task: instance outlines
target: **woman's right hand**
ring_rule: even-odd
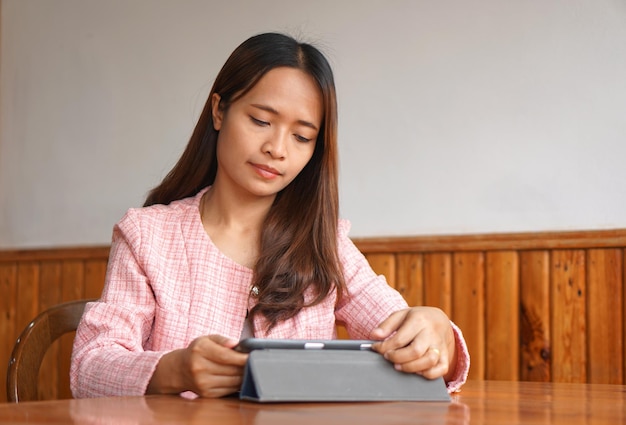
[[[173,351],[164,355],[160,360],[147,388],[146,394],[168,394],[192,391],[201,397],[214,398],[220,397],[239,391],[242,382],[243,370],[249,355],[232,350],[239,341],[229,339],[220,335],[201,336],[191,342],[187,348]]]

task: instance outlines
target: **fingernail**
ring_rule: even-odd
[[[400,371],[402,370],[402,366],[398,364],[395,364],[394,367],[395,370]]]

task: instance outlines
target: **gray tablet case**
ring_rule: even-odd
[[[240,395],[241,399],[263,402],[361,401],[451,401],[443,379],[429,380],[420,376],[396,371],[391,363],[386,360],[378,353],[370,351],[315,350],[268,349],[251,351],[246,365]]]

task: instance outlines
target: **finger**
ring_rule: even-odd
[[[411,341],[397,345],[392,345],[393,341],[385,341],[385,346],[381,347],[387,350],[380,353],[389,361],[395,364],[402,364],[414,361],[423,357],[425,354],[428,347],[425,343],[426,339],[421,339],[419,334]]]
[[[240,389],[243,379],[241,374],[232,376],[217,375],[206,372],[200,374],[195,377],[193,391],[197,394],[203,397],[220,397],[224,395],[230,394]]]
[[[228,376],[208,374],[203,374],[197,378],[196,385],[200,390],[202,392],[208,391],[209,389],[216,388],[239,388],[241,385],[243,379],[242,375],[234,376]]]
[[[383,340],[387,338],[394,333],[403,322],[408,312],[408,308],[404,310],[400,310],[393,313],[386,319],[378,325],[378,327],[372,330],[370,334],[370,338],[376,340]]]
[[[446,362],[441,362],[432,368],[419,372],[418,373],[422,376],[428,379],[435,379],[444,376],[448,373],[449,368]]]
[[[386,356],[395,350],[403,348],[412,343],[417,344],[413,347],[421,354],[429,347],[421,342],[427,340],[427,335],[421,335],[429,328],[425,328],[426,324],[420,315],[411,310],[402,316],[404,320],[399,324],[394,334],[387,338],[378,345],[377,351]]]
[[[225,387],[221,388],[210,388],[202,392],[197,393],[200,397],[205,398],[218,398],[230,395],[240,390],[240,387]]]
[[[206,359],[219,364],[224,365],[244,366],[248,358],[248,354],[238,352],[226,345],[222,345],[225,343],[230,345],[230,341],[234,341],[219,335],[211,335],[201,339],[194,348],[200,354]]]
[[[198,382],[208,382],[213,377],[224,377],[240,379],[243,374],[244,368],[241,366],[226,364],[222,364],[200,356],[195,356],[190,359],[190,362],[188,368],[191,379],[199,386]]]
[[[237,345],[239,341],[221,335],[215,334],[211,335],[207,337],[214,342],[222,346],[229,348],[233,348]]]
[[[413,350],[423,353],[428,346],[423,346],[419,337],[420,333],[423,333],[423,330],[417,329],[412,329],[408,327],[401,327],[395,334],[380,343],[378,352],[387,357],[396,351],[406,348],[411,344],[415,344]]]
[[[407,364],[401,366],[396,366],[395,369],[404,373],[412,373],[417,374],[424,377],[428,379],[435,379],[440,377],[445,376],[448,370],[448,366],[443,362],[439,362],[434,366],[427,369],[423,369],[419,366]]]
[[[394,367],[398,370],[409,373],[417,373],[430,379],[442,376],[448,371],[448,358],[447,349],[439,350],[436,346],[431,346],[420,356],[411,358],[411,356],[406,353],[400,353],[400,351],[409,351],[409,347],[396,351],[393,355],[397,355],[410,359],[406,361],[398,361],[394,362]]]
[[[394,336],[385,341],[382,349],[387,350],[381,352],[387,360],[397,363],[405,363],[416,360],[427,354],[428,347],[437,347],[440,354],[441,350],[438,347],[446,344],[441,344],[441,338],[429,328],[421,329],[417,331],[408,327],[404,327],[397,332]]]
[[[433,379],[441,377],[446,375],[449,370],[449,366],[447,361],[443,358],[436,364],[432,367],[427,369],[418,370],[414,372],[428,379]],[[411,367],[407,365],[402,365],[402,370],[409,369],[405,372],[413,372]]]
[[[228,365],[205,360],[204,364],[200,365],[197,370],[198,373],[206,373],[217,376],[233,377],[234,376],[243,376],[244,366]]]

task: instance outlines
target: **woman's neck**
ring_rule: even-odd
[[[217,226],[235,231],[239,230],[248,232],[259,230],[273,202],[274,198],[263,198],[248,196],[242,196],[230,191],[220,190],[219,187],[213,186],[203,195],[200,205],[200,210],[202,221],[205,225]]]
[[[199,208],[203,227],[215,246],[225,255],[236,262],[252,269],[258,258],[261,229],[263,223],[273,201],[271,198],[245,197],[236,196],[231,192],[221,191],[215,187],[211,187],[202,197]]]

